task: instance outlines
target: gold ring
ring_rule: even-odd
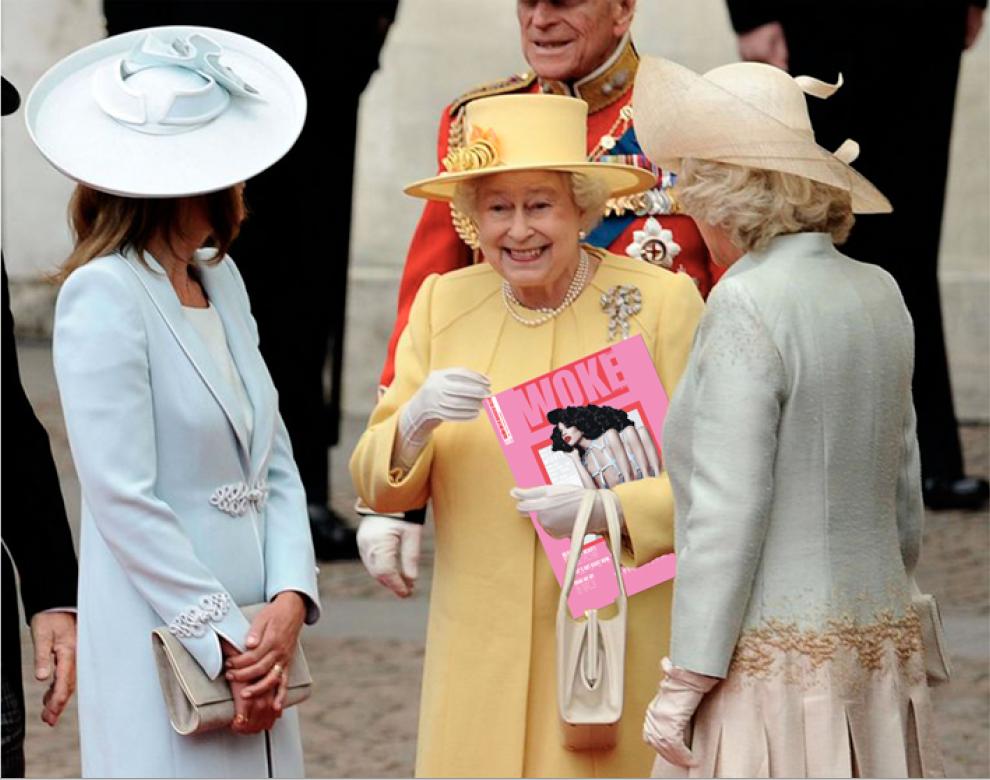
[[[272,666],[272,671],[276,673],[277,676],[281,676],[284,672],[283,667],[277,663]]]
[[[239,712],[235,717],[235,723],[241,725],[247,722],[247,717]]]

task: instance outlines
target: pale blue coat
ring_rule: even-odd
[[[68,434],[82,490],[79,599],[78,693],[83,776],[264,777],[272,770],[275,776],[302,776],[303,765],[296,711],[289,709],[269,734],[235,735],[227,729],[198,737],[179,736],[170,727],[152,654],[151,630],[185,617],[204,634],[181,639],[211,678],[222,672],[219,633],[242,649],[249,625],[237,606],[269,600],[283,590],[299,591],[309,599],[308,623],[316,622],[319,612],[314,555],[308,525],[305,495],[277,407],[277,394],[257,346],[258,338],[242,279],[229,256],[213,267],[199,262],[204,289],[223,322],[231,353],[253,407],[254,429],[249,436],[243,412],[196,331],[187,321],[172,286],[154,258],[115,254],[91,261],[71,274],[58,296],[53,345],[54,362]],[[226,593],[233,605],[212,619],[197,611],[202,598],[223,599]]]

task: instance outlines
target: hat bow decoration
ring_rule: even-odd
[[[149,33],[126,54],[94,72],[92,84],[93,95],[101,109],[115,120],[137,131],[158,135],[180,133],[200,127],[214,119],[227,109],[233,96],[254,99],[262,99],[261,92],[222,62],[223,47],[202,33],[192,33],[185,38],[176,37],[169,43]]]
[[[839,73],[837,82],[833,84],[808,76],[802,75],[793,78],[804,94],[825,100],[831,97],[844,85],[843,75]],[[858,158],[860,151],[859,143],[848,137],[833,153],[836,158],[847,165],[852,163]],[[808,132],[812,140],[814,140],[814,133],[809,127]]]

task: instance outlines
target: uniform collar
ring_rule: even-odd
[[[554,80],[539,79],[540,90],[545,94],[554,94],[578,97],[588,102],[589,114],[594,113],[618,101],[632,88],[639,62],[639,57],[627,31],[612,54],[599,68],[590,74],[572,83]]]

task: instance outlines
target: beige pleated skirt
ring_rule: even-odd
[[[883,642],[868,651],[830,648],[824,658],[794,651],[764,650],[758,655],[737,652],[727,678],[705,697],[695,716],[688,742],[699,765],[689,770],[672,765],[657,757],[652,777],[856,778],[944,777],[920,646],[905,648],[903,643]]]

